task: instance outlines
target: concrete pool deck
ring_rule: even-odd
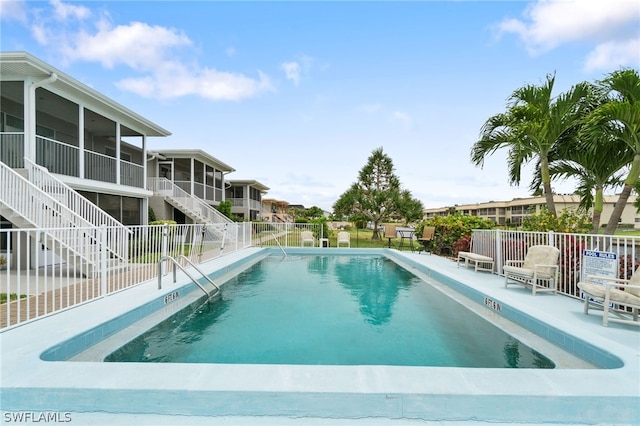
[[[8,413],[72,413],[72,424],[143,424],[146,418],[152,424],[210,424],[213,416],[222,424],[347,424],[428,424],[432,422],[456,422],[599,424],[640,424],[640,328],[620,323],[603,327],[601,314],[583,315],[583,302],[562,296],[549,294],[532,296],[531,292],[519,287],[504,288],[504,277],[457,267],[456,262],[442,257],[383,249],[380,253],[386,253],[417,271],[435,277],[441,274],[459,286],[490,301],[492,306],[482,307],[488,317],[499,316],[512,308],[524,321],[531,319],[548,326],[547,331],[574,344],[584,342],[577,351],[592,351],[587,355],[606,364],[619,362],[619,368],[497,369],[422,367],[249,365],[115,363],[68,361],[44,361],[41,357],[46,351],[52,359],[82,349],[72,347],[100,341],[94,330],[102,324],[118,327],[128,326],[113,319],[157,300],[183,291],[186,281],[182,275],[176,285],[166,276],[161,291],[154,281],[0,333],[1,377],[1,405],[4,423]],[[255,260],[263,256],[265,249],[251,248],[226,255],[203,264],[205,272],[220,271],[219,281],[249,258]],[[305,253],[355,254],[366,249],[316,249],[304,249]],[[496,303],[504,308],[501,314],[495,311]],[[176,309],[170,304],[161,309],[169,311]],[[107,334],[106,326],[97,330]]]

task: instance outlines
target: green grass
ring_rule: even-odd
[[[351,237],[350,242],[352,248],[388,248],[389,244],[389,240],[383,236],[382,232],[379,233],[380,239],[376,240],[372,240],[373,231],[368,229],[360,230],[353,229],[348,231]],[[336,247],[337,237],[337,231],[332,231],[332,235],[329,239],[330,247]],[[398,248],[402,238],[391,238],[391,248]],[[411,251],[407,240],[404,243],[403,250]],[[415,249],[416,249],[420,246],[414,238],[413,244]]]
[[[3,304],[7,302],[7,294],[5,293],[0,293],[0,304]],[[19,299],[17,294],[13,293],[9,294],[9,295],[11,301]],[[23,294],[19,296],[21,299],[26,297],[28,296]]]

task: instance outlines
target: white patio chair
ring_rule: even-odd
[[[603,311],[603,326],[607,327],[609,321],[635,325],[640,325],[638,318],[638,313],[640,309],[640,272],[636,271],[629,280],[608,277],[596,276],[587,276],[585,281],[582,281],[577,284],[584,294],[585,299],[584,312],[587,316],[590,308]]]
[[[557,291],[557,286],[559,267],[558,265],[560,252],[558,248],[548,245],[535,245],[528,248],[524,260],[507,260],[503,268],[503,272],[505,276],[505,288],[510,284],[518,284],[526,287],[531,286],[533,296],[537,292],[550,291],[555,294]]]
[[[338,232],[336,245],[338,248],[342,244],[346,244],[346,246],[350,248],[350,233],[345,231],[340,231],[342,232]]]
[[[301,247],[305,247],[309,242],[311,247],[315,247],[315,239],[313,235],[312,231],[302,231],[300,235],[301,237]]]

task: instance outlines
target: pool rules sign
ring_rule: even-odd
[[[588,250],[584,250],[583,254],[582,269],[582,281],[586,280],[588,275],[594,275],[613,278],[617,278],[618,274],[618,258],[616,253]],[[592,283],[602,283],[602,282],[594,279]]]

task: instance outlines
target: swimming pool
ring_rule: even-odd
[[[427,281],[433,279],[439,289],[509,331],[512,325],[502,322],[505,318],[525,327],[522,342],[539,335],[600,366],[594,369],[574,368],[536,369],[435,367],[360,365],[297,365],[71,362],[67,361],[91,346],[117,347],[152,327],[139,325],[146,318],[162,312],[165,318],[179,310],[178,305],[199,291],[186,277],[179,276],[178,284],[165,282],[159,292],[156,282],[150,282],[55,315],[0,333],[2,358],[0,404],[3,411],[68,411],[77,413],[132,414],[125,419],[135,424],[135,414],[151,413],[170,416],[254,416],[258,425],[260,416],[315,417],[343,419],[366,418],[378,423],[383,419],[415,419],[472,423],[505,422],[592,424],[637,424],[640,414],[637,378],[640,374],[640,334],[637,329],[615,325],[608,328],[601,327],[601,316],[584,315],[580,301],[551,295],[532,297],[530,292],[503,288],[503,277],[458,268],[448,259],[384,249],[377,250]],[[268,255],[279,253],[278,249],[248,248],[204,263],[202,268],[223,283],[225,276]],[[286,249],[292,255],[317,254],[323,250],[354,255],[375,252],[370,249]],[[123,341],[121,334],[126,330],[132,332]],[[176,300],[170,296],[177,292],[181,295]]]
[[[106,357],[109,362],[161,362],[324,365],[394,365],[493,368],[555,368],[553,362],[455,301],[388,258],[376,255],[358,256],[319,254],[287,257],[272,255],[223,284],[222,297],[202,303],[197,302],[182,310]]]

